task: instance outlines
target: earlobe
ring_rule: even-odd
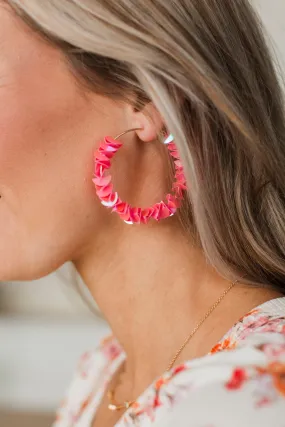
[[[154,141],[164,128],[163,120],[160,114],[154,105],[150,102],[143,107],[140,111],[133,110],[133,122],[139,130],[136,132],[140,140],[147,142]]]

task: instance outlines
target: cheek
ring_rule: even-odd
[[[54,83],[47,87],[45,81],[26,80],[0,89],[0,196],[0,253],[6,264],[18,272],[20,278],[27,277],[41,276],[57,267],[68,259],[74,247],[78,246],[78,240],[84,229],[92,226],[93,222],[94,195],[92,181],[92,146],[83,151],[82,128],[77,125],[85,122],[87,114],[87,107],[72,87],[63,82],[59,87]],[[5,273],[1,264],[0,269],[0,279],[4,280]],[[36,262],[38,273],[34,272]],[[7,276],[11,280],[10,271]],[[60,88],[57,92],[56,87]],[[55,89],[52,93],[51,88]]]
[[[72,110],[52,99],[42,88],[39,96],[35,100],[31,91],[13,93],[0,94],[0,104],[6,107],[0,110],[0,186],[5,194],[5,186],[14,192],[15,196],[22,205],[23,199],[31,198],[30,202],[36,204],[43,199],[43,193],[49,194],[53,188],[58,190],[60,185],[55,182],[64,177],[68,170],[68,164],[67,153],[71,151],[71,132],[72,120],[68,119],[72,117]],[[66,159],[62,158],[66,151]],[[31,208],[35,207],[30,204]]]
[[[113,135],[118,132],[117,123],[123,123],[124,115],[120,108],[105,98],[91,97],[81,90],[68,70],[61,53],[37,37],[10,14],[0,8],[0,158],[0,281],[35,279],[49,273],[90,245],[89,241],[100,230],[105,222],[105,210],[96,199],[94,186],[92,182],[94,144],[101,139],[103,135]]]

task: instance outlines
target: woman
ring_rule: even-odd
[[[110,325],[114,335],[103,342],[99,349],[83,355],[71,387],[58,413],[55,427],[166,426],[284,426],[285,410],[285,127],[283,97],[258,20],[247,0],[46,0],[1,0],[0,14],[1,69],[1,166],[0,170],[1,280],[30,280],[46,275],[71,259]]]

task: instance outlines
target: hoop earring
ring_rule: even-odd
[[[113,188],[111,175],[104,174],[111,166],[111,161],[113,157],[123,144],[117,139],[129,132],[139,130],[137,127],[123,132],[114,138],[106,136],[100,145],[98,150],[94,154],[94,177],[92,180],[95,185],[96,193],[104,206],[112,209],[112,212],[116,212],[125,223],[130,224],[139,223],[147,224],[151,218],[157,221],[173,216],[181,204],[184,192],[187,188],[182,164],[172,134],[168,135],[164,142],[168,149],[172,158],[174,159],[175,173],[175,180],[172,186],[172,194],[166,194],[166,200],[155,204],[148,208],[133,207],[121,200],[117,192],[113,191]]]

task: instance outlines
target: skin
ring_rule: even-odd
[[[115,187],[123,198],[136,205],[146,206],[163,198],[166,192],[166,162],[155,139],[163,124],[161,117],[151,103],[138,113],[129,103],[116,101],[83,89],[70,71],[62,53],[44,41],[17,18],[7,6],[0,5],[0,211],[0,281],[37,279],[53,271],[67,261],[72,260],[127,354],[127,362],[120,376],[120,383],[116,391],[116,398],[120,401],[135,399],[159,375],[163,373],[173,356],[199,320],[230,283],[205,262],[202,252],[189,241],[175,217],[160,223],[152,223],[147,226],[128,226],[100,205],[92,184],[93,153],[105,135],[115,136],[132,127],[140,130],[123,136],[124,147],[116,157],[112,170]],[[222,303],[194,336],[176,362],[205,355],[239,317],[255,306],[280,294],[261,288],[251,288],[240,284],[235,286]],[[112,426],[122,414],[112,414],[107,411],[105,396],[93,426]]]

